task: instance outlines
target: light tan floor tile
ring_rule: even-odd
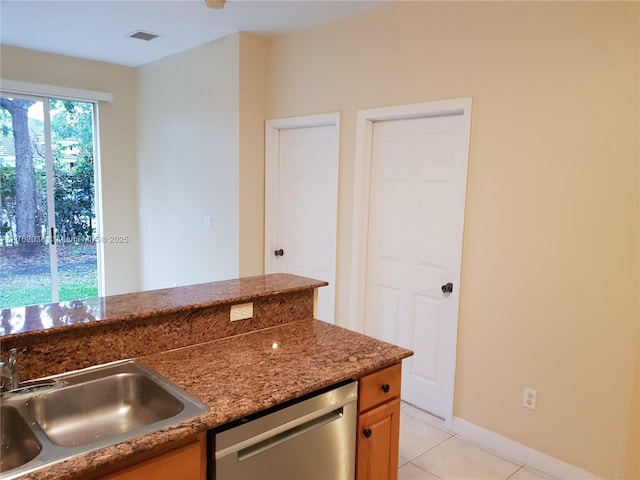
[[[523,467],[515,473],[509,477],[509,480],[550,480],[551,478],[539,472],[537,472],[526,467]]]
[[[429,425],[444,431],[448,432],[445,426],[444,421],[426,412],[421,410],[410,404],[403,402],[405,406],[401,411],[406,414],[419,420]]]
[[[517,471],[520,466],[506,460],[456,437],[453,437],[412,461],[413,463],[437,476],[447,480],[504,480]]]
[[[415,418],[401,412],[400,419],[400,449],[399,466],[405,465],[408,462],[417,457],[451,437],[451,435],[421,422]]]
[[[398,472],[398,480],[439,480],[439,478],[411,463],[407,463],[407,464],[400,468]]]

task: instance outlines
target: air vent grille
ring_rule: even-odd
[[[129,35],[130,39],[131,38],[147,41],[150,41],[154,39],[159,37],[159,35],[148,32],[142,31],[139,30]]]

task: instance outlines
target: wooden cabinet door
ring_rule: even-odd
[[[400,400],[396,399],[383,404],[360,415],[358,419],[357,446],[357,461],[356,474],[357,480],[396,480],[398,475],[399,431],[400,407]]]
[[[199,480],[206,480],[206,439],[205,435],[200,435],[198,441],[179,447],[145,461],[101,477],[100,480]]]

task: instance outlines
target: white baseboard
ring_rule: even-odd
[[[455,416],[452,422],[452,431],[466,440],[516,463],[526,465],[547,475],[562,480],[601,480],[600,477],[579,468],[490,431]]]

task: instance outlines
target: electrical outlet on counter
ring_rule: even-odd
[[[248,319],[253,317],[253,303],[251,302],[249,303],[235,305],[231,306],[230,313],[230,320],[233,321]]]

